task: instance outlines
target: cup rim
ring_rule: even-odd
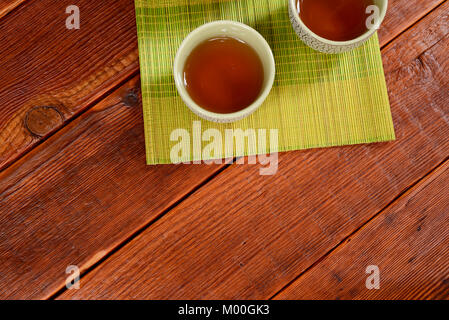
[[[300,17],[296,7],[296,0],[289,0],[290,5],[293,10],[294,17],[301,26],[303,28],[317,39],[322,42],[334,46],[346,46],[355,44],[370,38],[378,29],[382,23],[386,15],[388,7],[388,0],[384,0],[385,2],[384,11],[383,9],[381,13],[376,27],[371,29],[367,31],[363,34],[358,37],[351,40],[343,41],[336,41],[327,39],[320,36],[315,33],[307,27]]]
[[[237,121],[247,117],[254,112],[261,106],[268,96],[272,88],[275,77],[275,61],[273,53],[267,41],[258,31],[247,25],[239,22],[228,20],[219,20],[204,24],[190,32],[183,41],[178,49],[174,62],[173,69],[176,87],[182,99],[189,109],[202,118],[211,121],[223,123],[227,123]],[[183,71],[184,65],[180,66],[180,59],[185,54],[190,54],[191,52],[185,53],[186,47],[198,34],[207,29],[218,26],[231,26],[240,28],[250,32],[262,44],[263,48],[268,54],[270,62],[270,70],[265,87],[256,100],[249,106],[237,112],[221,114],[223,113],[215,113],[207,110],[198,105],[190,96],[182,80],[183,77],[177,76]],[[210,36],[206,36],[204,41],[210,38]],[[218,32],[216,36],[220,36]]]

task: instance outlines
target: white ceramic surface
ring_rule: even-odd
[[[199,27],[190,33],[185,39],[179,48],[174,63],[174,76],[177,89],[184,103],[196,114],[202,118],[210,121],[224,123],[238,121],[248,116],[258,109],[266,99],[273,85],[275,76],[275,61],[270,47],[264,38],[254,29],[242,23],[231,21],[223,20],[209,23]],[[261,93],[256,101],[246,108],[238,112],[225,114],[214,113],[204,109],[194,102],[188,93],[184,81],[184,69],[185,63],[191,52],[201,43],[209,39],[223,36],[234,37],[245,42],[253,48],[258,54],[263,64],[264,70],[264,82]]]
[[[299,15],[297,7],[297,0],[288,0],[289,14],[294,30],[304,43],[315,50],[325,53],[332,53],[332,54],[345,52],[356,48],[360,46],[370,39],[380,26],[384,19],[387,11],[388,4],[388,0],[374,0],[374,4],[380,8],[379,17],[375,23],[374,27],[369,30],[364,34],[355,39],[348,41],[332,41],[321,37],[312,32],[302,21]]]

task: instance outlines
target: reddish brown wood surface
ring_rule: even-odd
[[[80,0],[75,3],[81,8],[81,30],[67,30],[65,21],[67,17],[66,8],[74,2],[67,0],[41,0],[27,2],[0,20],[0,70],[0,170],[47,136],[59,128],[66,122],[106,93],[114,86],[138,70],[138,60],[134,5],[134,0],[121,0],[99,1]],[[60,112],[64,122],[47,119],[46,130],[37,135],[30,132],[25,124],[28,112],[38,106],[51,106]]]
[[[425,23],[421,23],[415,26],[406,32],[406,36],[402,36],[391,43],[386,51],[391,53],[383,56],[384,69],[386,73],[390,73],[403,66],[408,65],[413,65],[412,61],[426,56],[425,52],[440,41],[443,41],[449,29],[449,5],[447,1],[437,9],[428,14],[428,15],[425,19]],[[434,83],[437,85],[441,85],[441,81]]]
[[[97,262],[106,254],[185,195],[221,167],[145,166],[141,106],[133,95],[127,98],[128,90],[135,91],[139,80],[133,79],[100,104],[81,116],[0,175],[0,247],[1,279],[0,298],[46,298],[64,286],[66,266],[74,261],[84,270]],[[135,37],[135,23],[132,3],[114,1],[104,4],[78,3],[82,9],[81,35],[66,38],[61,45],[56,38],[42,43],[42,33],[50,31],[45,22],[53,16],[44,11],[39,32],[30,32],[29,43],[39,47],[29,55],[26,51],[15,53],[14,43],[19,41],[21,31],[25,37],[27,29],[17,29],[15,35],[7,35],[14,39],[8,52],[22,58],[28,64],[10,63],[1,80],[20,81],[22,96],[4,89],[7,94],[0,97],[5,106],[0,123],[5,123],[6,128],[2,128],[0,149],[15,157],[22,146],[29,147],[39,142],[68,122],[81,109],[113,86],[121,79],[138,70]],[[26,99],[43,89],[52,97],[59,96],[67,98],[64,108],[45,99],[18,109],[13,98]],[[42,13],[42,7],[38,4],[23,6],[14,16],[16,25],[37,10]],[[63,50],[61,58],[55,54],[55,49],[73,47],[84,37],[81,51],[69,50],[74,57],[69,62],[69,54]],[[42,1],[50,8],[64,15],[66,2]],[[55,66],[59,69],[70,68],[56,80],[49,77]],[[50,80],[33,83],[26,76],[30,74],[35,77],[41,74]],[[134,105],[130,108],[117,104],[123,100]],[[30,145],[20,137],[33,138]],[[90,79],[80,87],[74,88],[84,79]],[[84,60],[90,65],[90,70],[81,65]],[[75,82],[62,87],[60,81]],[[108,10],[100,5],[114,6],[113,10]],[[8,117],[14,117],[14,121],[8,123]],[[73,107],[65,110],[69,103]],[[51,57],[52,63],[45,62]],[[98,20],[95,24],[88,20]]]
[[[179,296],[267,296],[275,288],[283,286],[326,248],[378,210],[391,198],[427,172],[446,155],[447,117],[447,93],[437,90],[448,81],[433,65],[442,61],[440,52],[429,63],[421,70],[414,55],[401,62],[394,62],[395,51],[387,49],[385,58],[395,65],[388,74],[396,123],[400,124],[400,142],[394,148],[389,145],[362,146],[292,153],[281,156],[281,174],[260,184],[254,167],[237,167],[203,187],[207,189],[164,217],[119,252],[128,258],[137,240],[144,238],[152,250],[140,247],[145,255],[140,262],[130,258],[141,270],[129,269],[128,262],[113,255],[85,278],[80,296],[93,297],[168,296],[173,290]],[[66,126],[0,175],[0,298],[45,298],[64,287],[65,269],[69,264],[75,264],[85,271],[145,227],[172,205],[217,171],[219,167],[197,166],[170,166],[148,167],[144,166],[143,133],[140,105],[129,108],[120,102],[135,88],[137,79],[133,79],[105,100]],[[83,2],[82,21],[88,20],[88,28],[75,38],[58,31],[56,43],[45,38],[55,26],[53,13],[45,13],[44,18],[32,20],[43,27],[38,30],[19,29],[11,36],[3,34],[6,19],[17,26],[38,8],[63,8],[66,2],[45,0],[21,7],[0,21],[0,37],[12,39],[16,49],[0,51],[0,57],[20,57],[14,72],[0,68],[0,85],[4,74],[17,80],[11,89],[0,88],[0,103],[3,107],[0,119],[0,161],[9,165],[20,155],[59,129],[137,69],[134,12],[125,7],[128,1],[108,3]],[[388,34],[381,32],[381,43],[386,43],[442,1],[401,1],[391,3],[390,16],[402,15],[400,24],[387,17]],[[36,134],[32,135],[24,125],[26,116],[31,109],[38,118],[47,111],[58,124],[58,113],[62,114],[64,122],[53,127],[34,122],[31,128]],[[107,284],[113,280],[111,261],[117,262],[117,274],[111,290],[120,285],[122,289],[109,292],[94,282],[85,286],[96,275]],[[136,284],[127,281],[154,267],[133,294],[129,292]],[[303,250],[302,244],[307,242],[307,233],[294,237],[308,222],[308,232],[318,236]],[[410,38],[425,51],[429,47],[416,35],[399,38],[406,44]],[[30,52],[21,51],[16,37],[28,39]],[[425,105],[434,98],[432,109],[418,110],[417,104]],[[33,109],[40,105],[56,106],[57,113],[46,109]],[[111,12],[98,13],[97,9],[106,5],[114,7]],[[400,81],[404,79],[415,88],[401,88]],[[56,73],[53,68],[70,70],[73,74]],[[364,196],[359,199],[346,190],[355,190]],[[307,203],[308,197],[320,193],[313,203]],[[70,63],[68,54],[81,50]],[[437,44],[443,37],[436,35],[432,44]],[[65,48],[61,58],[53,53]],[[223,190],[223,182],[234,188]],[[265,210],[278,207],[281,202],[283,210]],[[286,243],[285,251],[275,247]],[[363,161],[370,171],[361,170]],[[347,218],[336,224],[339,216]],[[228,285],[234,292],[223,290]],[[270,219],[277,224],[267,226]],[[270,192],[276,190],[279,199]],[[307,190],[298,196],[298,190]],[[113,15],[118,19],[105,19]]]
[[[26,1],[27,0],[2,0],[2,2],[0,4],[0,19],[6,15],[21,4],[22,3]]]
[[[381,215],[377,217],[365,228],[349,239],[333,253],[300,278],[277,297],[277,299],[449,299],[449,200],[446,189],[449,185],[449,162],[446,162],[443,166],[424,180],[418,186],[398,200]],[[366,274],[366,267],[374,265],[379,268],[379,289],[367,289],[366,280],[370,274]]]
[[[384,23],[379,31],[379,37],[387,43],[394,39],[396,34],[397,30],[405,30],[411,26],[410,21],[417,21],[430,12],[440,4],[447,0],[424,0],[426,1],[419,0],[389,0],[389,6]]]
[[[0,298],[43,298],[48,297],[65,285],[67,265],[78,265],[82,272],[100,260],[110,251],[168,208],[216,171],[219,166],[146,166],[141,106],[135,95],[139,79],[135,78],[116,91],[112,95],[78,118],[12,166],[0,174],[0,293]]]
[[[81,0],[76,3],[82,10],[82,25],[80,30],[67,30],[65,26],[65,8],[73,3],[69,0],[41,0],[28,2],[13,13],[0,20],[0,41],[9,45],[0,47],[0,104],[2,108],[0,120],[0,171],[62,126],[59,121],[46,123],[47,131],[41,135],[35,135],[24,125],[27,113],[35,107],[51,105],[63,115],[64,123],[91,105],[112,88],[138,70],[138,59],[133,0],[90,1]],[[380,32],[381,43],[385,44],[444,0],[397,0],[391,3],[386,20]],[[0,6],[0,12],[7,12],[22,1],[9,0]]]
[[[426,46],[427,40],[419,35],[428,34],[428,23],[435,20],[435,16],[446,19],[448,10],[446,3],[411,30],[400,37],[399,42],[423,48],[423,52],[404,63],[392,58],[397,54],[393,43],[382,52],[386,60],[396,64],[386,76],[398,140],[392,143],[281,154],[278,174],[273,177],[259,177],[257,166],[238,166],[229,168],[178,206],[84,277],[81,290],[65,292],[60,298],[192,298],[196,299],[221,298],[270,298],[297,276],[388,205],[397,196],[449,157],[448,91],[441,88],[447,88],[449,66],[446,51],[448,44],[448,28],[436,33],[435,39]],[[423,266],[422,274],[440,271],[433,265]],[[442,209],[435,224],[448,214]],[[413,250],[423,249],[415,246]]]

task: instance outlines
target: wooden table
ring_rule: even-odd
[[[396,142],[293,152],[281,154],[278,175],[261,178],[256,165],[185,165],[145,166],[142,109],[139,100],[139,66],[133,0],[75,1],[81,10],[81,30],[66,30],[66,9],[74,0],[2,0],[0,8],[0,298],[67,299],[127,298],[164,299],[307,299],[311,298],[350,299],[385,298],[418,299],[449,299],[449,58],[449,0],[392,0],[385,24],[379,32],[386,77],[397,136]],[[82,285],[79,290],[66,290],[66,268],[72,265],[80,268]],[[380,290],[366,288],[366,267],[379,266]]]

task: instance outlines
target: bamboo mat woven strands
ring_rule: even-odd
[[[192,133],[194,121],[201,121],[201,129],[217,128],[224,136],[225,129],[278,129],[279,151],[368,143],[394,140],[395,136],[377,35],[362,47],[350,52],[337,55],[322,54],[314,51],[301,42],[292,29],[288,15],[287,0],[228,0],[222,1],[202,0],[135,0],[138,32],[145,128],[147,164],[170,164],[170,150],[177,142],[170,141],[170,135],[176,129],[184,129]],[[277,70],[275,83],[268,99],[252,116],[231,124],[219,124],[202,120],[191,112],[178,95],[174,82],[172,68],[177,49],[185,37],[198,26],[215,20],[234,20],[250,25],[262,34],[271,46],[275,57]],[[243,154],[233,154],[237,156],[248,155],[255,153],[247,147]],[[192,151],[187,160],[196,160]],[[209,142],[202,142],[204,147]]]

